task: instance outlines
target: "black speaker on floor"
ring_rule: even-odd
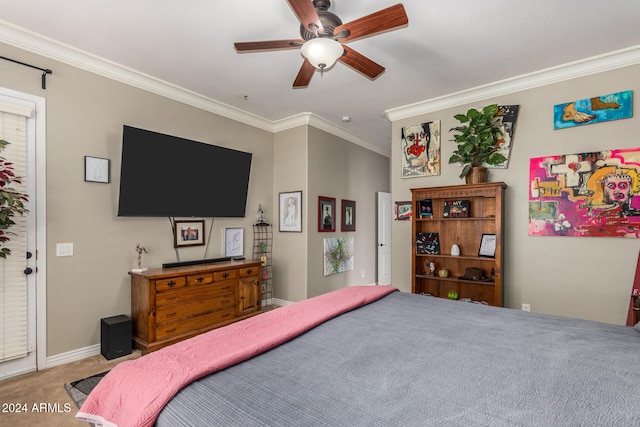
[[[105,358],[109,360],[133,353],[132,352],[132,321],[127,315],[120,315],[101,319],[101,353]]]

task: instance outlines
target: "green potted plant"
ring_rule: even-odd
[[[16,235],[8,230],[15,223],[12,218],[17,214],[23,215],[29,211],[24,206],[28,200],[28,196],[18,191],[11,186],[14,183],[22,184],[21,178],[15,176],[13,163],[8,161],[4,156],[0,156],[0,258],[6,258],[11,252],[6,245],[10,240],[9,235]],[[0,152],[10,143],[4,140],[0,140]]]
[[[459,178],[465,178],[467,183],[484,182],[486,178],[486,168],[483,164],[497,165],[506,161],[506,157],[498,152],[498,143],[502,136],[498,123],[495,118],[498,107],[496,103],[480,109],[469,109],[467,114],[458,114],[454,116],[462,125],[454,127],[449,131],[458,132],[452,141],[457,142],[457,147],[449,159],[449,163],[460,163],[463,167]]]

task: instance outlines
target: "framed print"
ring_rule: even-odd
[[[345,200],[343,199],[341,203],[341,232],[347,232],[356,231],[356,202],[351,200]]]
[[[481,240],[478,256],[483,257],[487,257],[494,258],[496,249],[496,234],[483,234]]]
[[[334,198],[319,196],[318,199],[318,232],[335,232],[335,205],[336,199]]]
[[[412,201],[402,201],[398,202],[395,202],[395,220],[411,220],[412,216]]]
[[[242,228],[225,228],[224,231],[225,253],[225,257],[235,257],[243,255],[244,229]]]
[[[302,232],[302,191],[294,191],[292,192],[285,192],[279,193],[279,231],[284,232]]]
[[[174,247],[197,246],[205,245],[204,230],[205,220],[189,221],[180,221],[176,220],[174,223]]]
[[[84,181],[87,182],[110,183],[110,161],[109,159],[93,157],[89,156],[84,156]]]

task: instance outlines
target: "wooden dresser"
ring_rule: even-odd
[[[141,273],[130,272],[131,278],[131,314],[133,325],[133,339],[135,346],[145,354],[212,329],[220,327],[259,313],[261,308],[260,261],[229,261],[216,263],[170,268],[150,269]]]

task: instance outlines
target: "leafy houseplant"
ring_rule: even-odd
[[[0,258],[6,258],[11,252],[6,243],[10,240],[9,235],[16,235],[7,230],[16,223],[12,219],[16,214],[23,215],[29,211],[24,206],[28,199],[28,195],[19,192],[11,186],[13,183],[22,184],[21,178],[15,176],[13,163],[9,162],[5,157],[0,155]],[[0,152],[10,143],[4,140],[0,140]]]
[[[502,136],[498,122],[495,117],[498,109],[497,103],[485,107],[481,110],[475,109],[469,109],[467,114],[458,114],[453,116],[462,124],[449,130],[457,132],[454,136],[454,141],[458,144],[456,149],[449,158],[449,163],[458,163],[464,165],[459,178],[467,177],[473,168],[483,168],[483,164],[497,165],[506,161],[506,157],[498,152],[498,143]]]

